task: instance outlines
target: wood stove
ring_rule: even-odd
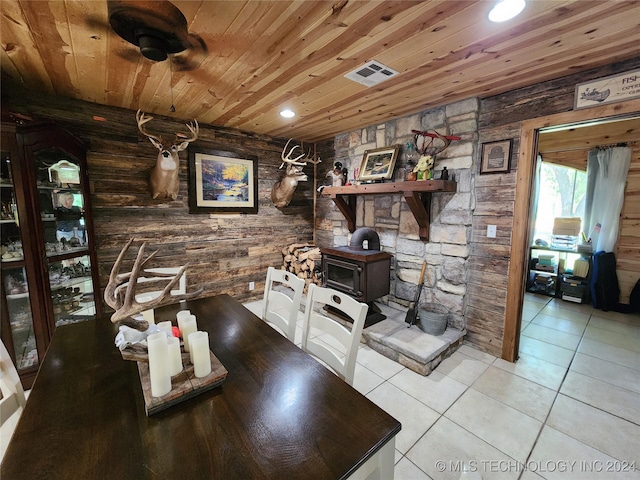
[[[369,310],[365,324],[365,328],[386,318],[375,304],[374,300],[388,294],[390,289],[390,262],[392,255],[377,249],[364,249],[357,244],[360,238],[357,231],[353,234],[351,245],[346,247],[339,247],[321,248],[323,276],[323,286],[344,292],[358,300],[369,305]],[[379,240],[376,245],[377,235],[374,230],[375,239],[368,242],[369,246],[379,247]],[[370,229],[366,229],[368,235],[371,235]]]

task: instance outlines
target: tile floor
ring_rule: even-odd
[[[533,294],[526,294],[523,313],[520,360],[510,363],[465,345],[438,366],[430,376],[424,377],[361,345],[358,353],[354,387],[401,422],[402,430],[396,438],[396,480],[458,479],[463,465],[485,479],[640,479],[640,316],[612,313]],[[252,302],[245,305],[260,317],[262,302]],[[404,318],[405,312],[383,307],[384,313]],[[300,315],[295,343],[300,344],[302,315]]]
[[[462,466],[481,475],[482,479],[640,479],[640,315],[627,315],[596,310],[591,307],[528,293],[524,304],[519,361],[510,363],[465,344],[426,378],[361,345],[358,353],[354,387],[401,422],[403,427],[396,439],[396,457],[395,476],[396,480],[459,479]],[[245,305],[260,317],[261,302],[252,302]],[[385,314],[404,317],[405,313],[382,306]],[[301,321],[300,315],[295,343],[300,344]]]

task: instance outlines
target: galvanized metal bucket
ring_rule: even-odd
[[[442,335],[446,329],[449,317],[449,312],[447,308],[439,304],[433,303],[425,303],[420,305],[418,314],[419,320],[417,324],[418,326],[423,332],[436,336]]]

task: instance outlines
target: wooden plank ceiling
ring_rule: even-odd
[[[23,86],[31,90],[157,114],[280,137],[291,137],[309,142],[327,139],[337,134],[474,96],[484,97],[638,56],[640,3],[632,1],[546,0],[529,1],[523,14],[510,22],[492,24],[486,18],[492,2],[463,0],[391,1],[261,1],[202,1],[174,0],[186,18],[190,34],[196,34],[206,43],[206,53],[178,53],[176,60],[153,63],[109,28],[107,0],[2,0],[0,21],[2,89]],[[347,79],[343,76],[372,59],[399,71],[399,75],[370,88]],[[284,121],[277,113],[287,106],[299,115]],[[189,70],[178,62],[187,55]],[[175,113],[168,111],[173,101]]]
[[[610,146],[620,144],[625,144],[635,146],[640,140],[640,116],[632,116],[631,118],[617,119],[613,121],[597,121],[574,126],[569,126],[554,128],[541,132],[538,143],[538,152],[546,162],[559,164],[586,171],[587,165],[587,157],[589,150],[599,146]]]

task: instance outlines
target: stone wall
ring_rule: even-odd
[[[461,140],[452,142],[448,148],[436,157],[434,178],[439,179],[443,167],[447,167],[451,179],[457,181],[457,193],[432,193],[430,242],[423,242],[418,235],[418,226],[402,195],[374,195],[357,198],[357,227],[374,227],[380,237],[382,250],[393,254],[390,294],[378,301],[406,306],[413,300],[423,261],[427,261],[428,268],[421,302],[435,302],[447,306],[453,313],[451,327],[464,328],[466,324],[464,317],[466,292],[467,262],[470,249],[472,215],[474,200],[472,193],[474,180],[473,157],[478,141],[477,129],[479,101],[473,98],[337,136],[334,141],[335,161],[340,161],[349,171],[349,177],[352,178],[354,169],[359,168],[365,150],[398,144],[402,146],[393,177],[401,176],[403,169],[408,170],[405,155],[407,142],[413,141],[411,130],[435,130],[442,134],[461,136]],[[318,203],[317,238],[320,246],[347,246],[350,236],[346,221],[328,198],[322,197]]]
[[[373,226],[381,236],[382,249],[395,255],[391,275],[392,282],[390,295],[379,302],[406,305],[412,300],[423,259],[430,265],[422,301],[442,303],[456,314],[453,326],[467,329],[465,340],[494,355],[502,356],[505,322],[515,321],[506,317],[506,303],[516,188],[521,126],[523,120],[572,110],[575,84],[638,68],[640,58],[609,65],[480,100],[473,98],[341,135],[334,139],[336,158],[352,171],[360,165],[364,150],[398,143],[402,145],[399,167],[404,166],[404,145],[412,139],[411,129],[435,129],[439,132],[462,136],[461,141],[455,142],[437,158],[435,178],[439,178],[441,169],[446,166],[458,184],[456,194],[432,194],[430,242],[422,242],[417,235],[418,226],[401,196],[366,196],[358,199],[357,226]],[[321,197],[316,205],[316,237],[319,245],[347,245],[349,235],[345,220],[329,198]],[[505,174],[478,175],[481,143],[513,139],[510,172]],[[497,225],[497,238],[486,238],[487,225]]]

